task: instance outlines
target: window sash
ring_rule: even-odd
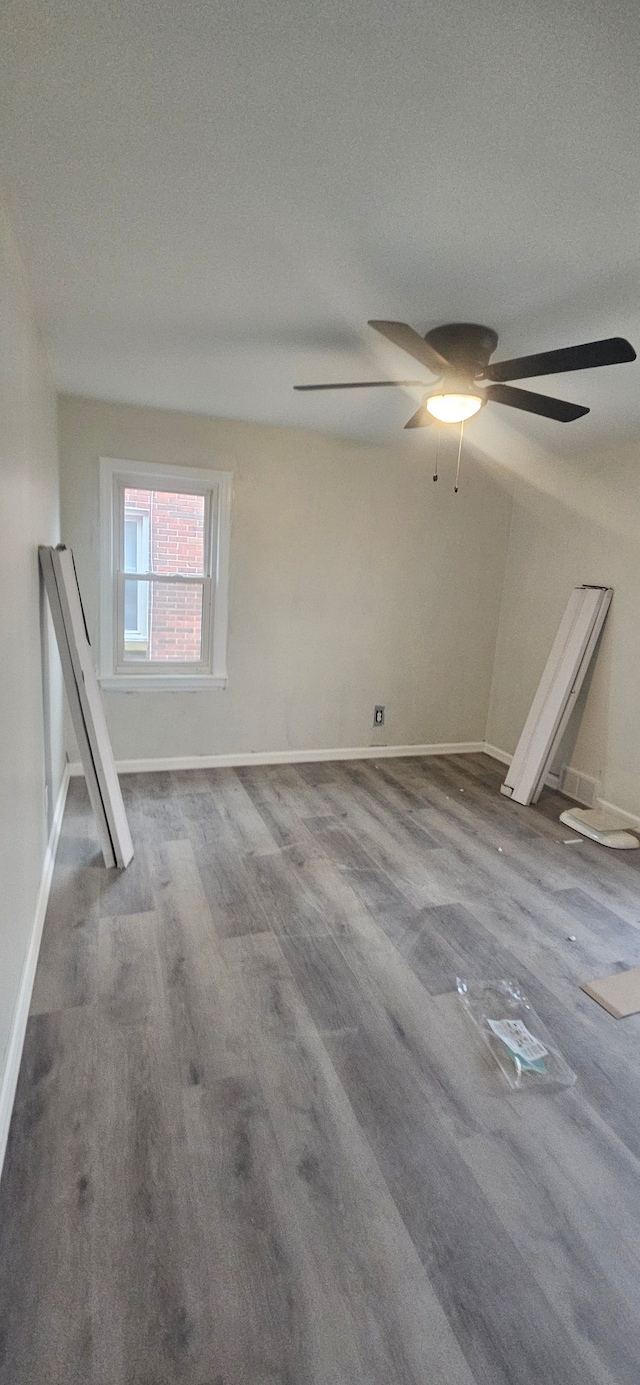
[[[196,675],[211,673],[213,636],[212,623],[214,590],[212,573],[216,570],[217,559],[216,546],[218,500],[218,487],[205,486],[190,482],[176,487],[167,480],[160,484],[144,480],[138,476],[121,474],[113,483],[114,523],[114,595],[115,673],[142,678],[151,675]],[[174,490],[176,494],[204,495],[203,575],[176,573],[132,572],[125,569],[125,493],[127,489]],[[125,581],[198,586],[202,588],[201,656],[199,660],[181,661],[177,660],[125,659]],[[152,559],[149,546],[149,564]]]
[[[136,676],[189,673],[194,674],[210,672],[211,659],[213,582],[211,578],[179,578],[181,585],[198,586],[202,591],[201,658],[184,662],[176,660],[137,660],[125,658],[124,602],[125,596],[125,582],[131,581],[146,582],[163,582],[167,584],[176,584],[177,580],[166,574],[158,578],[151,575],[120,572],[114,584],[116,596],[116,673],[132,674]]]
[[[127,489],[142,489],[188,495],[201,495],[205,498],[203,536],[203,572],[192,575],[197,581],[211,577],[216,568],[217,556],[215,552],[219,502],[218,487],[190,482],[180,488],[166,481],[162,482],[133,475],[122,475],[114,481],[114,566],[117,573],[125,570],[125,540],[124,535],[125,513],[125,493]],[[142,574],[126,574],[132,576],[140,575],[155,578],[166,577],[173,581],[183,574],[177,573],[174,577],[169,574],[156,574],[150,571]],[[149,556],[152,551],[149,544]],[[185,578],[191,575],[184,574]]]

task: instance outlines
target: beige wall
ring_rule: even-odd
[[[151,462],[219,467],[233,470],[228,686],[225,691],[104,693],[107,716],[117,759],[162,758],[228,752],[476,740],[484,736],[511,504],[510,490],[499,477],[468,458],[460,495],[453,496],[451,475],[434,486],[422,448],[361,446],[309,433],[65,396],[59,405],[63,539],[74,551],[92,639],[98,638],[98,462],[100,455]],[[383,733],[372,729],[373,707],[380,701],[388,707]]]
[[[98,639],[98,456],[228,468],[234,472],[228,688],[223,692],[104,694],[117,759],[149,759],[230,752],[482,740],[513,752],[571,587],[583,581],[612,584],[616,594],[581,714],[568,739],[567,756],[576,767],[601,780],[601,796],[640,815],[640,743],[638,715],[640,652],[637,624],[640,605],[640,448],[570,461],[531,452],[501,476],[469,458],[460,495],[454,497],[448,476],[435,487],[421,449],[359,446],[318,435],[66,396],[60,401],[63,537],[75,551],[92,637]],[[384,732],[374,732],[371,722],[374,702],[388,706]]]
[[[9,225],[0,210],[0,510],[3,522],[0,561],[1,656],[0,674],[0,1078],[4,1072],[16,1000],[34,919],[51,815],[62,777],[62,694],[60,672],[47,614],[41,640],[41,617],[45,609],[40,584],[37,552],[38,544],[58,542],[58,480],[55,393],[31,311],[19,254]],[[43,663],[46,676],[43,691]]]
[[[515,486],[513,513],[487,734],[487,741],[510,753],[514,749],[571,588],[584,582],[611,585],[615,592],[578,728],[574,725],[565,757],[577,768],[601,781],[600,796],[632,813],[640,815],[640,445],[623,451],[574,459],[541,459],[522,467]]]

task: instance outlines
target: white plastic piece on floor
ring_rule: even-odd
[[[602,845],[617,849],[637,849],[640,845],[638,837],[628,830],[627,824],[621,819],[612,814],[600,809],[591,809],[571,808],[560,814],[560,821],[574,830]]]

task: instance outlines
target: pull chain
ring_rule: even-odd
[[[437,431],[437,442],[436,457],[433,478],[434,483],[438,481],[438,466],[442,429],[439,424]]]
[[[462,419],[460,427],[459,447],[458,449],[456,475],[454,489],[454,493],[458,493],[459,487],[458,483],[459,479],[461,455],[463,439],[464,421]]]

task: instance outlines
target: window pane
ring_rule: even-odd
[[[204,541],[206,496],[197,494],[126,488],[124,493],[125,521],[125,571],[150,572],[167,575],[205,576],[205,558]],[[138,525],[137,536],[134,540],[130,528],[134,523]]]
[[[150,524],[152,508],[152,492],[148,490],[126,488],[124,503],[124,570],[132,572],[145,572],[149,570],[149,550]]]
[[[124,539],[125,572],[137,572],[138,568],[137,564],[138,560],[138,523],[136,519],[129,519],[125,518]]]
[[[125,661],[164,662],[199,662],[202,658],[202,617],[203,589],[200,584],[190,585],[166,582],[124,581],[125,620]],[[129,612],[134,610],[134,600],[139,629],[134,632],[128,627]]]
[[[130,581],[125,583],[125,632],[130,635],[137,631],[138,615],[138,584]]]

